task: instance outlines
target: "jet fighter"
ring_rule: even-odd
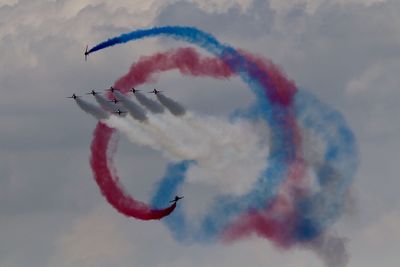
[[[108,89],[105,90],[107,91],[114,92],[115,91],[120,89],[115,88],[112,86]]]
[[[76,99],[80,97],[79,95],[78,97],[75,93],[71,96],[66,98],[69,98]]]
[[[125,113],[128,113],[126,111],[122,111],[119,109],[118,109],[115,111],[113,112],[117,114],[120,116]]]
[[[88,44],[86,47],[85,53],[84,51],[85,61],[87,61],[87,58],[89,54],[88,49]]]
[[[177,203],[179,200],[185,198],[183,197],[184,196],[180,197],[176,195],[174,199],[169,202],[172,203]]]
[[[86,93],[87,95],[91,95],[90,94],[94,96],[94,95],[99,94],[99,93],[93,90],[89,91],[91,92]]]
[[[148,92],[150,93],[159,94],[157,93],[164,92],[156,89],[152,90],[154,91]]]
[[[133,93],[135,93],[141,90],[138,90],[133,87],[132,87],[130,91]]]
[[[114,102],[112,103],[116,104],[121,101],[117,100],[119,99],[113,98],[112,100],[108,100],[108,102]]]

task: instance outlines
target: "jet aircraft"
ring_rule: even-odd
[[[84,51],[85,61],[87,61],[87,58],[89,54],[88,49],[88,44],[86,47],[85,53]]]
[[[164,91],[160,91],[156,89],[152,90],[154,91],[148,92],[151,93],[158,94],[159,93]]]
[[[118,109],[115,111],[113,112],[117,114],[120,116],[125,113],[126,113],[126,111],[122,111],[119,109]]]
[[[111,100],[107,100],[110,102],[112,102],[116,104],[121,101],[117,100],[119,99],[114,98]]]
[[[87,93],[87,95],[91,95],[90,94],[94,96],[95,95],[99,93],[93,90],[91,90],[91,91]]]
[[[106,91],[114,92],[116,90],[120,90],[116,88],[115,89],[112,85],[109,89],[106,89]]]
[[[184,196],[180,197],[176,195],[174,199],[169,202],[172,203],[177,203],[179,200],[185,198],[183,197]]]
[[[132,87],[130,91],[133,93],[135,93],[141,90],[138,90],[133,87]]]
[[[71,96],[66,98],[69,98],[76,99],[80,97],[79,95],[78,97],[75,93]]]

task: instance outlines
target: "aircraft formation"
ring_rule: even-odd
[[[115,111],[111,112],[119,116],[123,116],[124,114],[128,112],[128,111],[122,109],[118,106],[116,106]],[[94,90],[92,90],[88,92],[84,95],[90,95],[94,96],[103,94],[101,92]],[[114,94],[116,91],[120,92],[120,90],[119,89],[112,86],[110,88],[103,90],[106,92],[110,92]],[[183,196],[175,196],[175,198],[168,203],[172,203],[172,205],[174,205],[180,200],[184,198]],[[157,95],[163,92],[162,90],[157,90],[155,87],[152,91],[146,92],[148,93]],[[112,102],[116,105],[121,101],[114,96],[112,99],[108,100],[108,102]],[[82,97],[82,96],[74,94],[73,92],[72,96],[66,97],[76,100]],[[142,91],[133,87],[128,91],[134,94],[140,91]],[[87,54],[86,55],[87,51],[85,53],[85,60],[87,55]]]
[[[117,114],[121,117],[123,113],[124,114],[128,112],[119,108],[116,108],[113,113]],[[87,91],[86,95],[93,95],[93,96],[101,94],[102,93],[94,90],[92,90],[88,92]],[[121,91],[117,88],[115,88],[112,86],[109,88],[104,90],[113,93],[116,91]],[[157,90],[155,87],[153,90],[148,92],[156,95],[164,91],[160,90]],[[117,104],[121,101],[114,97],[110,100],[107,101],[112,103]],[[131,91],[134,95],[137,92],[142,91],[133,87],[130,89],[130,93]],[[66,98],[68,98],[75,99],[80,98],[83,96],[79,96],[74,93],[73,92],[72,96]],[[87,55],[85,51],[85,53],[85,58]]]

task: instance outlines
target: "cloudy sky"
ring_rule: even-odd
[[[230,245],[183,245],[174,241],[166,227],[158,222],[142,222],[123,217],[106,203],[92,177],[88,158],[92,132],[97,122],[65,97],[73,93],[82,94],[92,89],[105,89],[128,70],[129,66],[141,56],[181,44],[164,38],[147,40],[120,46],[97,53],[84,62],[82,53],[86,44],[93,45],[109,37],[139,28],[160,25],[191,25],[212,33],[223,41],[271,59],[281,66],[298,87],[309,91],[342,113],[355,133],[359,147],[360,165],[351,191],[350,204],[345,215],[333,226],[333,230],[346,237],[350,258],[349,267],[396,266],[400,259],[400,182],[394,168],[400,157],[400,107],[397,103],[400,98],[400,0],[179,0],[115,0],[0,0],[0,89],[3,95],[0,104],[0,266],[11,267],[40,266],[117,266],[323,266],[322,261],[311,251],[298,249],[286,251],[277,250],[266,240],[253,237]],[[222,82],[209,79],[190,79],[171,73],[161,77],[155,85],[168,91],[169,95],[198,113],[211,114],[226,114],[234,108],[248,105],[253,97],[237,79]],[[155,181],[163,174],[166,161],[158,152],[131,144],[122,136],[116,162],[124,187],[137,198],[148,202]]]

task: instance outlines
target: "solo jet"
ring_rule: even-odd
[[[87,95],[91,95],[90,94],[94,96],[95,95],[99,93],[93,90],[89,91],[91,92],[86,93]]]
[[[160,91],[156,89],[152,90],[154,91],[148,92],[151,93],[158,94],[159,93],[164,91]]]
[[[73,96],[67,97],[68,98],[76,99],[80,97],[81,96],[77,96],[76,94],[71,95]]]
[[[132,87],[130,91],[133,93],[135,93],[141,90],[138,90],[133,87]]]
[[[87,61],[87,58],[89,54],[88,49],[88,44],[86,47],[85,53],[84,51],[85,61]]]
[[[174,199],[169,202],[172,203],[177,203],[179,200],[185,198],[183,196],[181,197],[177,196],[176,195]]]
[[[118,109],[115,111],[113,112],[117,114],[120,116],[125,113],[126,113],[126,111],[122,111],[119,109]]]

